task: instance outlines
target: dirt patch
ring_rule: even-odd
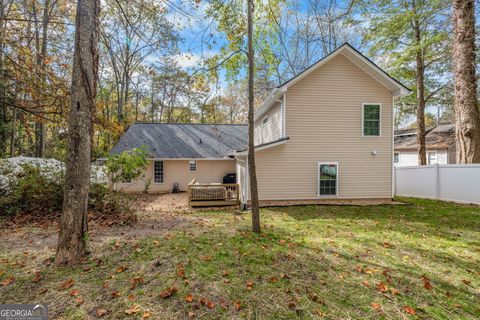
[[[137,200],[134,206],[134,211],[153,212],[181,212],[192,211],[188,204],[188,195],[185,193],[178,193],[174,194],[154,195],[139,195]]]

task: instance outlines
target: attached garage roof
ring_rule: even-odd
[[[197,124],[178,124],[134,123],[122,137],[116,146],[112,149],[111,154],[115,154],[145,145],[149,150],[151,158],[166,159],[220,159],[225,158],[235,150],[244,149],[247,144],[248,131],[246,125],[224,124],[215,125]]]

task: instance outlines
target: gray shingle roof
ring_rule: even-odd
[[[117,145],[112,149],[111,154],[114,154],[133,149],[139,147],[143,144],[147,146],[151,157],[156,158],[169,159],[222,158],[226,157],[235,150],[245,149],[248,135],[247,125],[239,125],[225,124],[215,125],[193,124],[176,124],[134,123],[121,138]]]
[[[426,129],[426,144],[427,148],[436,149],[446,149],[450,146],[455,145],[455,125],[448,123],[444,123],[436,126],[432,127]],[[404,130],[400,132],[399,131],[395,132],[395,149],[398,150],[418,149],[416,130],[408,131]]]

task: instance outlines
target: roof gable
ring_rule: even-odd
[[[285,90],[325,64],[332,59],[340,54],[344,55],[348,59],[357,66],[386,87],[396,96],[401,96],[409,94],[411,90],[392,77],[348,43],[346,43],[341,46],[309,67],[296,76],[277,87],[279,89]]]

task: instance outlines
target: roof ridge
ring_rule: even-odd
[[[144,124],[163,125],[190,125],[209,126],[227,125],[230,126],[247,126],[247,124],[239,124],[221,123],[210,124],[194,123],[169,123],[151,122],[135,122],[132,124]]]

